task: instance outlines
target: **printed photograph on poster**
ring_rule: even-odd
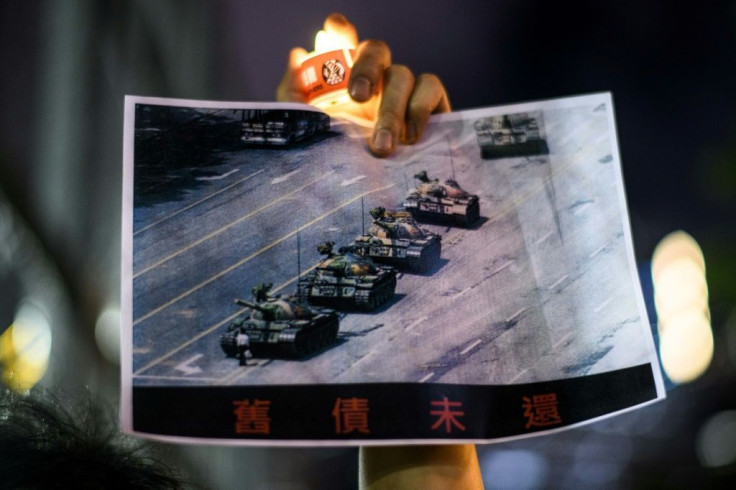
[[[126,131],[123,293],[124,300],[123,365],[124,390],[162,388],[266,387],[413,384],[439,387],[516,386],[579,378],[649,365],[655,398],[662,396],[657,361],[634,264],[610,95],[597,95],[452,113],[433,117],[421,142],[400,149],[389,159],[374,158],[365,148],[366,129],[300,105],[223,103],[130,97],[126,99]],[[131,406],[136,397],[123,396]]]

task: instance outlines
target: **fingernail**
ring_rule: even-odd
[[[370,98],[372,94],[371,81],[367,78],[362,76],[354,79],[352,81],[350,89],[350,94],[353,99],[360,101],[364,101]]]
[[[386,129],[380,129],[376,134],[374,138],[374,148],[378,151],[383,152],[390,151],[392,147],[392,135],[390,131]]]

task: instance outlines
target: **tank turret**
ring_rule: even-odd
[[[357,246],[341,247],[336,254],[333,250],[334,242],[328,242],[318,246],[318,251],[325,256],[313,271],[300,280],[300,293],[309,303],[344,309],[357,308],[372,311],[384,304],[392,298],[395,292],[397,271],[389,265],[377,265],[369,257],[360,255]]]
[[[254,357],[288,357],[297,358],[306,356],[335,342],[339,328],[339,318],[337,313],[332,309],[314,307],[301,303],[294,298],[281,295],[274,296],[269,293],[272,284],[260,284],[253,288],[253,302],[237,298],[234,303],[251,309],[229,324],[226,331],[220,338],[220,346],[228,357],[236,357],[240,354],[238,336],[246,335],[246,343]]]
[[[478,196],[467,192],[453,179],[448,179],[441,183],[436,179],[430,180],[426,171],[421,171],[413,177],[419,181],[415,190],[410,192],[403,202],[404,208],[416,218],[425,221],[451,221],[462,226],[470,226],[480,218],[480,206]]]

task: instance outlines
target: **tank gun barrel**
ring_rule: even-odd
[[[235,303],[241,306],[248,307],[252,309],[257,310],[263,312],[266,310],[262,307],[256,303],[250,302],[242,299],[236,298]]]
[[[261,319],[268,321],[274,321],[275,319],[274,311],[271,308],[262,306],[258,303],[251,302],[241,299],[235,299],[235,303],[241,306],[249,307],[250,308],[261,313]]]

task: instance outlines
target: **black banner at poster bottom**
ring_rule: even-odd
[[[651,364],[594,375],[536,383],[509,385],[472,385],[393,383],[209,387],[133,387],[133,428],[135,432],[177,437],[285,442],[290,441],[393,440],[426,439],[491,440],[568,426],[653,400],[657,397]]]

